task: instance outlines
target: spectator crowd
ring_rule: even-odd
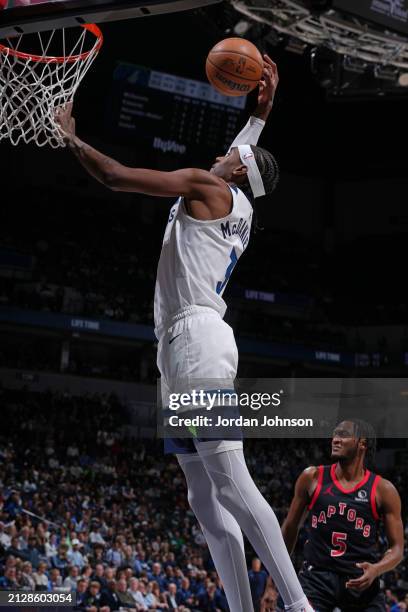
[[[188,505],[184,480],[175,458],[163,457],[161,442],[136,439],[125,434],[123,428],[128,418],[126,411],[114,396],[65,397],[54,393],[39,394],[3,390],[0,397],[2,406],[2,427],[0,431],[0,589],[33,590],[41,592],[76,592],[77,609],[85,612],[112,612],[116,610],[167,610],[175,612],[226,612],[228,608],[222,585],[213,564],[200,528]],[[294,481],[305,465],[329,461],[327,440],[248,440],[246,451],[248,466],[262,492],[272,505],[280,521],[284,519],[293,490]],[[277,609],[277,592],[249,547],[247,558],[252,591],[257,611],[271,612]],[[408,567],[404,564],[382,577],[389,611],[407,610],[408,601]],[[401,466],[388,475],[398,488],[404,501],[408,489],[406,470]],[[306,535],[303,530],[293,559],[298,569],[302,560],[301,551]],[[408,523],[404,508],[405,529],[408,533]],[[380,546],[387,547],[383,538]]]

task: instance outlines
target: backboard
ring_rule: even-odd
[[[87,23],[99,23],[174,12],[192,9],[217,3],[222,0],[83,0],[8,0],[4,9],[0,11],[0,39],[19,34],[50,30],[56,28],[76,26]]]

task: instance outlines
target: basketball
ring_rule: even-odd
[[[249,41],[241,38],[229,38],[221,41],[212,48],[207,57],[206,64],[206,71],[207,77],[212,86],[221,93],[228,96],[242,96],[247,94],[257,86],[263,74],[263,59],[261,54],[255,45]]]

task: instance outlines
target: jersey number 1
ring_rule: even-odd
[[[230,255],[230,263],[227,268],[224,279],[222,282],[220,280],[217,284],[216,289],[216,293],[219,294],[222,292],[226,285],[238,260],[237,254],[236,253],[235,248],[232,248]]]
[[[332,532],[332,546],[335,548],[330,551],[331,557],[339,557],[345,554],[347,547],[346,541],[347,537],[347,533],[337,532]]]

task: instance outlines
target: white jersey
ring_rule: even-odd
[[[241,190],[235,187],[231,187],[233,202],[231,214],[221,219],[206,221],[197,220],[188,215],[182,197],[177,201],[171,209],[164,236],[157,274],[154,304],[155,330],[158,339],[162,335],[166,324],[174,314],[191,306],[211,307],[223,317],[226,310],[226,304],[222,297],[223,293],[233,269],[249,242],[253,210],[250,202]]]

